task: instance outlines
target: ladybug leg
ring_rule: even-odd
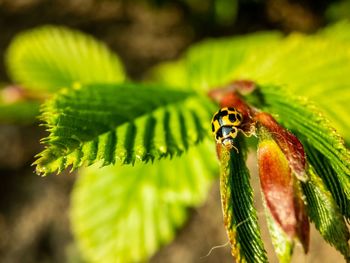
[[[247,137],[252,137],[250,136],[255,135],[255,129],[254,128],[248,131],[245,131],[241,129],[240,130],[243,134],[243,135]]]
[[[239,151],[237,147],[233,145],[232,144],[232,148],[235,149],[236,152],[239,153]]]
[[[247,123],[238,128],[243,134],[243,135],[247,137],[251,137],[252,135],[256,135],[256,122],[249,122],[251,123]]]
[[[235,144],[234,146],[233,141],[229,141],[231,142],[227,144],[224,144],[224,148],[225,147],[229,150],[234,149],[238,154],[239,152],[239,151],[237,147],[235,147]]]

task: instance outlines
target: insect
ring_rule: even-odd
[[[230,148],[228,149],[234,148],[238,151],[236,147],[232,144],[234,143],[233,139],[237,136],[238,132],[238,128],[243,120],[242,114],[233,107],[224,107],[217,111],[214,115],[212,119],[212,131],[217,143],[219,143],[226,147]]]

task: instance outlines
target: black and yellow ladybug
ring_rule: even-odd
[[[212,131],[215,137],[217,143],[219,143],[226,147],[233,148],[233,139],[237,136],[238,132],[238,128],[241,124],[243,120],[242,114],[233,107],[224,107],[217,111],[214,115],[212,119]]]

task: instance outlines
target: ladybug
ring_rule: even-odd
[[[221,144],[226,147],[230,148],[236,148],[233,144],[233,139],[237,136],[238,132],[238,128],[241,124],[243,120],[242,114],[233,107],[224,107],[217,111],[214,115],[212,119],[212,131],[217,143]]]

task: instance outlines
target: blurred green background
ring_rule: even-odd
[[[239,1],[231,0],[208,1],[194,0],[136,0],[132,1],[104,0],[0,0],[0,87],[11,84],[4,66],[4,53],[12,38],[21,31],[38,26],[48,24],[63,25],[81,30],[92,35],[106,43],[110,48],[119,54],[129,75],[135,79],[140,79],[149,68],[160,62],[177,58],[191,44],[210,37],[241,35],[262,30],[278,30],[284,33],[295,31],[312,33],[332,22],[350,17],[350,1],[327,1],[243,0]],[[18,125],[0,122],[0,262],[10,263],[49,262],[82,262],[73,240],[68,220],[69,194],[75,180],[75,176],[52,176],[41,178],[35,175],[31,166],[35,156],[42,148],[38,140],[46,135],[42,127],[30,123]],[[152,258],[152,262],[233,262],[228,246],[216,249],[206,256],[213,246],[225,244],[227,240],[222,222],[219,192],[217,183],[210,192],[208,201],[203,206],[193,212],[190,220],[178,236],[174,243],[164,248]],[[338,262],[342,257],[313,234],[310,255],[305,258],[297,253],[293,262]],[[251,165],[254,171],[255,165]]]

